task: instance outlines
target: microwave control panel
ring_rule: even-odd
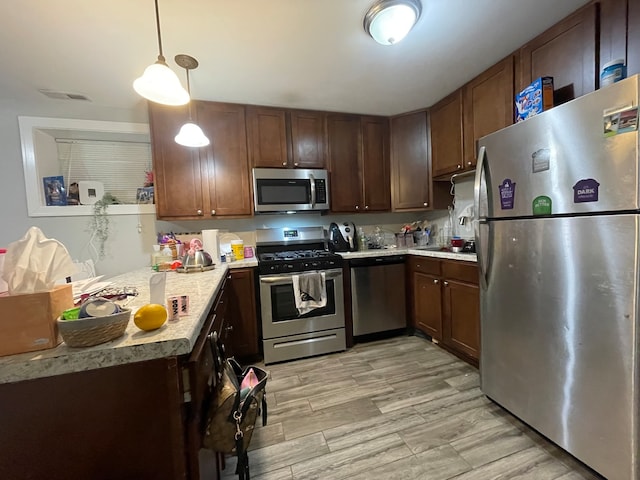
[[[316,193],[316,203],[327,203],[327,198],[326,181],[323,179],[315,179]]]

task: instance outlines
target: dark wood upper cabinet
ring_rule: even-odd
[[[324,112],[296,110],[290,110],[289,112],[292,151],[291,160],[294,168],[326,168],[325,140],[326,136],[325,129],[325,116]]]
[[[252,165],[256,167],[286,167],[288,164],[288,149],[286,119],[286,112],[280,109],[264,107],[251,106],[247,108],[247,119],[248,141],[249,153]]]
[[[157,218],[198,216],[197,212],[203,210],[203,180],[199,154],[198,150],[182,146],[173,141],[180,128],[188,119],[188,112],[187,107],[169,107],[149,102],[149,114],[154,170],[154,193]]]
[[[331,175],[331,211],[336,212],[345,212],[388,211],[390,206],[389,168],[388,155],[388,119],[381,117],[363,116],[344,114],[327,114],[327,137],[329,164]]]
[[[327,139],[330,174],[331,208],[332,212],[354,212],[364,210],[362,193],[363,191],[361,145],[360,117],[356,115],[336,114],[327,114]]]
[[[270,107],[248,106],[247,113],[248,145],[251,165],[255,167],[290,168],[326,168],[324,112],[291,110]]]
[[[519,74],[517,88],[518,93],[535,79],[542,76],[554,76],[555,103],[559,104],[593,91],[598,87],[598,69],[596,52],[597,38],[597,12],[600,5],[590,4],[575,12],[520,48]]]
[[[389,143],[389,122],[387,118],[366,116],[361,118],[362,138],[362,159],[365,211],[389,211],[391,207],[390,182]]]
[[[599,0],[600,15],[599,18],[600,31],[599,46],[599,65],[598,72],[601,72],[605,64],[613,60],[620,59],[626,59],[627,55],[627,9],[629,5],[627,0]],[[637,0],[632,0],[631,4],[638,4]],[[630,32],[633,27],[630,22],[629,28]]]
[[[464,88],[464,130],[464,165],[466,169],[475,168],[477,152],[477,141],[482,137],[512,124],[514,115],[514,61],[513,56],[509,56],[484,72],[467,84]]]
[[[239,216],[252,214],[251,201],[250,174],[246,141],[245,111],[242,105],[208,102],[198,102],[196,106],[197,122],[211,141],[210,145],[200,149],[201,161],[207,170],[207,180],[204,196],[208,203],[208,208],[204,215],[215,216]]]
[[[211,142],[209,146],[200,148],[185,147],[175,143],[174,138],[180,127],[188,117],[186,107],[165,107],[150,103],[150,123],[155,176],[154,180],[157,215],[158,219],[197,219],[224,216],[242,216],[251,215],[251,194],[248,158],[247,154],[244,106],[212,102],[194,101],[192,107],[195,119]]]
[[[462,91],[458,90],[448,96],[429,109],[432,163],[432,171],[434,178],[464,170],[463,145],[463,104]]]

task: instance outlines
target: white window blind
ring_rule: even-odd
[[[145,172],[152,170],[151,148],[149,143],[139,142],[127,142],[92,140],[76,140],[56,139],[61,174],[64,176],[65,186],[67,190],[72,183],[82,181],[98,181],[104,183],[104,191],[116,197],[121,204],[136,204],[137,189],[145,185]]]

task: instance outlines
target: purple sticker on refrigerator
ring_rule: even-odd
[[[511,181],[511,179],[506,179],[499,185],[501,208],[503,210],[509,210],[514,208],[515,192],[516,183]]]
[[[596,180],[592,179],[582,179],[577,182],[573,187],[574,193],[574,203],[579,203],[596,202],[598,201],[599,185],[600,185]]]

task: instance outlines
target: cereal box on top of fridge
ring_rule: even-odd
[[[540,77],[535,80],[527,87],[515,97],[516,115],[516,123],[520,122],[549,109],[554,106],[553,99],[553,77]]]

